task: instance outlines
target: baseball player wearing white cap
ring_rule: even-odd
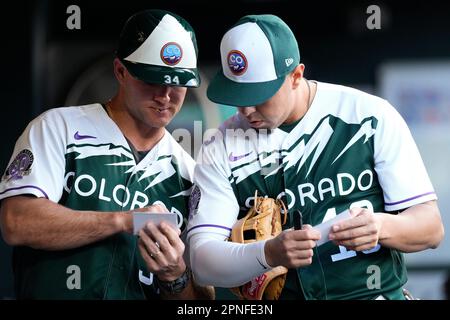
[[[188,231],[192,269],[199,283],[223,287],[236,287],[252,281],[249,290],[258,291],[260,275],[279,265],[289,268],[286,284],[280,298],[293,299],[404,299],[402,288],[407,278],[402,252],[413,252],[437,247],[443,237],[443,228],[434,190],[406,123],[391,105],[385,100],[351,88],[306,79],[296,39],[289,27],[278,17],[271,15],[244,16],[223,36],[220,47],[222,68],[208,87],[208,98],[216,103],[238,107],[238,113],[224,123],[215,136],[204,143],[195,168],[191,210]],[[259,196],[282,198],[289,210],[289,218],[285,232],[270,240],[241,244],[226,241],[237,219],[241,219],[252,205],[256,190]],[[350,217],[334,224],[319,242],[321,235],[317,226],[350,208]],[[292,212],[301,210],[305,224],[302,230],[293,230]]]
[[[126,22],[120,37],[113,69],[119,85],[118,93],[105,104],[96,103],[88,105],[53,109],[42,114],[31,122],[17,141],[11,160],[1,180],[0,189],[2,234],[8,244],[14,245],[13,258],[16,296],[20,299],[86,299],[211,298],[214,292],[194,285],[183,257],[185,247],[179,235],[186,227],[188,200],[192,184],[194,162],[164,128],[180,110],[188,87],[197,87],[200,81],[197,69],[197,46],[194,31],[184,19],[170,12],[159,10],[145,10],[134,15]],[[164,222],[157,225],[149,223],[139,233],[139,237],[133,235],[132,211],[170,212],[178,216],[178,228]]]

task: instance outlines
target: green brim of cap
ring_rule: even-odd
[[[125,66],[132,76],[144,82],[148,83],[164,85],[186,87],[199,87],[200,83],[200,78],[197,69],[179,68],[174,68],[136,63],[125,60],[120,60]]]
[[[216,75],[210,83],[207,90],[207,95],[210,100],[216,103],[230,106],[241,107],[247,107],[259,105],[271,98],[281,87],[286,77],[281,77],[275,80],[265,82],[253,83],[241,83],[233,81],[224,76],[222,68]]]

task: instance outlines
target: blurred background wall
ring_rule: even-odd
[[[28,1],[10,3],[0,19],[2,40],[1,58],[2,84],[0,88],[2,98],[0,134],[2,138],[0,153],[0,172],[6,168],[15,142],[29,121],[42,112],[50,108],[78,104],[107,101],[117,88],[112,71],[115,44],[122,26],[128,17],[135,12],[149,8],[158,8],[172,11],[186,18],[196,31],[199,47],[199,64],[202,75],[202,87],[189,92],[182,110],[169,127],[170,133],[179,128],[187,128],[194,136],[214,127],[234,112],[233,108],[219,107],[205,99],[205,92],[208,81],[217,70],[219,59],[219,45],[221,37],[240,17],[247,14],[270,13],[278,15],[288,23],[296,35],[300,46],[302,61],[306,66],[305,76],[310,79],[352,86],[386,98],[395,106],[407,121],[415,138],[439,197],[439,204],[446,228],[450,225],[448,213],[450,209],[449,167],[450,155],[450,6],[448,2],[430,0],[417,3],[409,1],[335,1],[331,3],[315,1],[249,0],[196,2],[176,0],[168,1],[70,1]],[[445,299],[443,286],[450,268],[450,241],[448,235],[438,249],[407,255],[409,274],[408,288],[418,297],[424,299]],[[11,249],[0,239],[0,299],[14,298],[10,260]],[[81,28],[69,30],[66,23],[71,14],[66,11],[70,5],[78,5],[81,13]],[[379,29],[368,29],[367,21],[373,12],[367,13],[369,5],[379,5],[381,17]],[[179,141],[195,157],[198,148],[193,141]]]

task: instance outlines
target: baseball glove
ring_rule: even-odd
[[[238,243],[248,243],[273,238],[282,232],[282,227],[286,222],[287,214],[287,210],[284,204],[281,200],[264,197],[257,197],[257,192],[255,192],[254,205],[248,212],[245,217],[237,221],[233,227],[230,241]],[[229,289],[236,295],[242,299],[251,300],[277,300],[279,297],[284,286],[288,269],[283,266],[278,266],[265,273],[264,273],[241,286]],[[283,215],[283,223],[281,217]]]

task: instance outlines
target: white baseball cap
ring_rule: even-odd
[[[168,11],[151,9],[143,11],[135,14],[129,18],[122,30],[117,49],[117,56],[133,76],[145,82],[176,86],[197,87],[201,84],[197,66],[198,50],[194,30],[186,20],[179,16]]]
[[[296,39],[292,31],[285,22],[275,15],[249,15],[243,17],[230,29],[223,36],[220,47],[222,67],[208,86],[207,95],[211,101],[221,104],[241,107],[258,105],[271,98],[279,89],[283,83],[286,75],[295,69],[300,63],[300,53]]]

